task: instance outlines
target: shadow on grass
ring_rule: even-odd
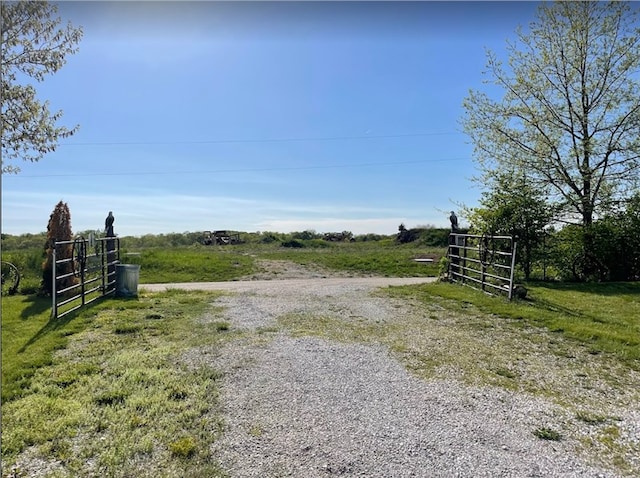
[[[633,295],[637,295],[640,301],[640,281],[634,282],[605,282],[595,283],[573,282],[555,282],[533,281],[529,283],[536,287],[559,291],[566,291],[579,292],[609,296]]]
[[[29,346],[34,344],[39,340],[51,333],[65,328],[74,320],[80,318],[91,309],[95,312],[105,308],[114,307],[114,303],[106,300],[112,297],[104,296],[88,304],[77,310],[72,311],[61,317],[55,318],[50,318],[44,326],[19,349],[17,353],[24,353]],[[34,295],[32,304],[27,307],[21,314],[21,319],[25,319],[32,315],[41,313],[51,307],[50,298],[37,297]],[[119,306],[129,308],[139,303],[139,297],[127,297],[125,298],[117,298],[124,303]],[[81,330],[80,323],[76,323],[74,328],[69,328],[68,331],[71,334]]]
[[[570,317],[579,318],[586,318],[592,320],[597,319],[593,316],[590,316],[581,311],[576,311],[575,309],[564,306],[556,302],[538,297],[534,299],[525,298],[525,302],[531,303],[531,304],[542,308],[552,312],[558,312]]]
[[[627,301],[633,297],[640,303],[640,282],[620,282],[598,283],[587,283],[565,282],[560,283],[538,282],[529,283],[539,289],[558,292],[579,293],[586,294],[594,298],[601,297],[603,301],[607,299]],[[582,318],[599,323],[604,323],[610,320],[600,316],[595,309],[591,308],[592,313],[588,310],[582,307],[568,307],[562,304],[560,300],[554,300],[551,298],[543,298],[538,296],[532,301],[539,306],[551,311],[562,313],[569,317]]]
[[[32,316],[41,314],[46,310],[51,308],[51,298],[36,295],[32,295],[25,298],[24,303],[29,303],[20,314],[20,318],[23,320],[29,319]]]
[[[32,345],[49,334],[65,327],[78,316],[78,312],[73,312],[61,318],[53,319],[55,318],[50,318],[47,323],[30,338],[23,346],[18,349],[18,353],[23,353]]]

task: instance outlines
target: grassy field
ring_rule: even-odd
[[[25,317],[25,306],[30,303],[18,297],[3,298],[2,359],[3,400],[2,411],[2,457],[5,470],[10,468],[18,454],[28,449],[33,456],[44,456],[60,465],[49,471],[54,476],[86,476],[86,461],[91,461],[95,473],[100,476],[180,476],[209,477],[222,476],[209,456],[208,447],[220,433],[221,425],[216,410],[218,372],[207,368],[190,369],[180,363],[180,355],[191,348],[200,346],[215,347],[226,331],[227,325],[222,322],[204,326],[193,320],[204,312],[213,298],[212,294],[168,292],[130,300],[106,301],[84,312],[55,323],[49,320],[45,310]],[[18,463],[14,469],[15,476],[23,476]]]
[[[188,282],[193,281],[221,281],[232,280],[247,276],[256,271],[255,259],[284,260],[295,262],[303,265],[313,263],[331,269],[356,273],[395,277],[436,276],[438,272],[437,260],[446,252],[441,248],[433,248],[413,245],[399,246],[390,241],[355,243],[329,243],[317,241],[299,241],[323,246],[319,247],[287,248],[276,245],[256,245],[184,247],[168,249],[143,249],[139,251],[129,251],[120,258],[122,262],[141,265],[140,276],[140,283]],[[419,257],[432,257],[436,259],[433,264],[427,265],[412,260]]]
[[[210,247],[203,247],[199,248],[151,249],[132,254],[121,256],[121,262],[140,265],[140,283],[161,283],[223,281],[233,280],[251,273],[254,269],[252,256],[240,253],[236,250]]]
[[[222,344],[242,337],[221,321],[204,324],[197,318],[218,312],[210,305],[216,294],[172,291],[156,294],[142,292],[136,299],[105,300],[56,321],[50,320],[50,300],[32,295],[2,297],[2,460],[6,470],[19,458],[44,456],[58,464],[49,476],[65,476],[60,469],[79,477],[87,462],[102,476],[224,476],[209,456],[209,446],[221,432],[221,418],[217,409],[218,373],[210,368],[186,368],[179,358],[193,348],[205,347],[213,353]],[[392,324],[365,324],[319,317],[281,317],[280,327],[292,334],[315,334],[338,340],[383,343],[411,370],[424,378],[437,378],[443,370],[455,370],[459,379],[475,385],[490,385],[546,396],[560,403],[570,403],[581,421],[594,421],[594,433],[584,445],[613,454],[613,463],[623,473],[640,472],[626,457],[635,450],[617,449],[615,418],[598,411],[591,399],[594,390],[606,389],[622,398],[631,396],[640,367],[640,283],[588,284],[528,283],[528,300],[511,302],[456,285],[441,283],[393,288],[385,292],[422,312],[415,316],[400,317]],[[208,280],[233,280],[256,272],[256,259],[285,260],[362,273],[394,276],[435,275],[438,267],[412,262],[413,257],[438,256],[443,250],[366,243],[331,247],[291,249],[272,246],[192,247],[133,251],[123,262],[141,264],[141,282]],[[544,374],[550,365],[558,367],[563,383],[553,382]],[[579,382],[579,394],[563,384]],[[21,476],[18,462],[14,476]]]
[[[122,241],[121,262],[140,265],[140,283],[157,283],[203,281],[219,281],[236,280],[256,272],[255,259],[287,260],[302,264],[313,263],[332,269],[352,272],[356,274],[369,274],[394,277],[433,276],[438,274],[438,259],[447,251],[442,248],[429,247],[415,243],[402,245],[395,244],[393,240],[349,243],[332,243],[320,240],[296,241],[304,247],[281,247],[280,243],[266,244],[244,244],[232,246],[210,246],[194,245],[190,246],[135,248],[127,247],[126,240]],[[20,290],[27,294],[35,293],[42,278],[42,268],[43,254],[40,248],[2,250],[2,259],[17,264],[22,276]],[[413,258],[434,257],[436,262],[429,265],[413,261]]]

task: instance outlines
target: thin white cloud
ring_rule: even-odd
[[[396,233],[400,224],[404,224],[407,228],[429,225],[436,227],[447,227],[446,223],[436,214],[429,216],[418,216],[410,217],[399,215],[391,215],[387,217],[351,218],[342,218],[330,217],[315,219],[301,218],[281,220],[267,220],[257,223],[255,230],[278,232],[291,232],[309,230],[313,230],[317,232],[338,232],[347,230],[356,235],[373,233],[387,235]]]
[[[260,230],[287,232],[311,229],[323,232],[349,230],[356,234],[376,233],[393,234],[401,222],[410,227],[420,224],[433,224],[444,226],[445,219],[435,208],[429,216],[418,208],[411,210],[366,207],[346,204],[312,204],[301,200],[294,204],[288,201],[277,201],[254,198],[173,194],[151,195],[58,194],[49,192],[15,192],[3,196],[2,207],[2,232],[11,234],[36,233],[46,230],[48,219],[57,202],[62,200],[70,206],[73,231],[100,230],[104,227],[104,219],[110,210],[116,216],[115,231],[119,236],[224,229],[250,232]]]
[[[309,230],[313,230],[317,232],[338,232],[347,230],[357,235],[362,234],[375,233],[388,235],[396,232],[399,224],[404,221],[398,218],[347,219],[325,218],[326,219],[315,220],[299,219],[264,221],[257,224],[257,230],[263,231],[282,232],[291,232]]]

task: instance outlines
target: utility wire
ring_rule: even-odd
[[[170,175],[197,174],[199,175],[244,172],[292,171],[297,170],[337,169],[344,168],[379,166],[391,166],[409,164],[414,164],[444,162],[469,160],[466,157],[464,158],[456,158],[387,162],[357,163],[352,164],[334,165],[301,166],[281,167],[255,168],[233,169],[203,170],[152,171],[122,172],[69,173],[38,175],[25,175],[21,174],[13,177],[18,178],[38,178],[61,177],[85,177],[108,176],[137,176]]]
[[[279,138],[245,139],[196,140],[147,141],[119,141],[62,143],[58,146],[108,146],[131,145],[154,145],[207,144],[262,143],[297,142],[324,141],[336,141],[349,140],[372,139],[404,138],[461,134],[458,132],[425,132],[423,133],[395,134],[377,135],[362,135],[322,137]]]

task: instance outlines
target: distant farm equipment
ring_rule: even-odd
[[[234,233],[229,231],[223,230],[218,230],[216,231],[204,231],[202,241],[203,245],[229,245],[238,244],[241,242],[239,233]]]
[[[351,242],[355,241],[353,234],[349,231],[344,231],[342,232],[331,232],[323,234],[323,240],[327,241],[336,242],[348,241]]]

